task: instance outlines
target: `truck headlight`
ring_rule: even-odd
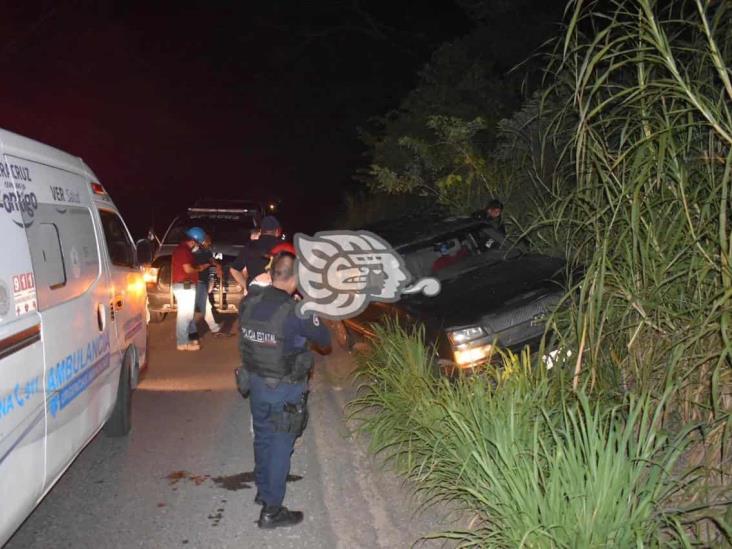
[[[489,361],[494,351],[494,346],[490,344],[454,351],[454,358],[456,363],[460,366],[465,366],[480,362]]]
[[[482,327],[478,326],[470,326],[472,327],[463,328],[448,332],[448,336],[453,346],[457,346],[468,342],[483,336],[485,333]]]
[[[143,279],[146,284],[155,284],[158,282],[159,268],[149,267],[145,267],[143,271]]]

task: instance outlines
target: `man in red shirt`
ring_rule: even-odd
[[[173,291],[177,305],[176,333],[177,349],[183,351],[196,351],[200,349],[199,341],[191,341],[188,336],[195,331],[194,319],[195,309],[196,288],[199,272],[209,268],[210,264],[196,264],[193,250],[203,243],[206,235],[204,230],[198,227],[194,227],[186,230],[185,237],[172,253],[172,262],[171,266]]]

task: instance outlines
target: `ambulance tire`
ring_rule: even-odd
[[[150,317],[149,322],[152,323],[159,323],[163,321],[166,317],[168,313],[150,311],[149,313]]]
[[[131,378],[131,364],[132,362],[131,353],[127,353],[123,362],[121,369],[116,402],[112,414],[107,421],[103,428],[106,435],[112,437],[120,437],[125,436],[131,431],[131,405],[132,401]]]

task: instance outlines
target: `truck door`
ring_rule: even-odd
[[[113,292],[110,306],[113,319],[113,346],[123,355],[129,350],[135,353],[143,353],[146,348],[146,320],[145,316],[146,302],[146,288],[142,274],[136,263],[135,247],[128,231],[119,214],[106,204],[98,202],[100,218],[105,240],[108,259],[105,263]],[[134,367],[131,372],[133,389],[137,385],[139,371]],[[138,366],[144,363],[145,356],[135,356],[135,362]]]
[[[41,320],[38,314],[34,275],[20,205],[26,202],[31,208],[35,200],[28,190],[16,188],[11,178],[9,165],[0,158],[0,232],[3,236],[3,258],[0,262],[0,501],[0,546],[31,510],[43,493],[45,464],[45,435],[44,362],[41,338]]]
[[[26,194],[23,218],[32,261],[38,309],[41,317],[44,360],[44,387],[47,404],[46,487],[50,486],[103,424],[116,398],[116,380],[110,375],[119,363],[110,351],[110,333],[109,284],[102,272],[88,181],[80,175],[41,163],[7,155],[7,163],[18,167],[15,187],[21,187]]]

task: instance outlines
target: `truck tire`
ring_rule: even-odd
[[[333,329],[336,340],[341,348],[347,351],[351,351],[355,343],[353,334],[351,332],[347,327],[343,321],[337,321],[333,323]]]
[[[163,321],[166,317],[168,313],[160,312],[156,312],[150,311],[149,313],[150,317],[149,322],[152,323],[159,323]]]
[[[115,405],[112,413],[103,428],[106,435],[112,437],[118,437],[125,436],[131,431],[131,405],[132,401],[131,378],[131,355],[128,353],[125,357],[120,372],[120,377]]]

